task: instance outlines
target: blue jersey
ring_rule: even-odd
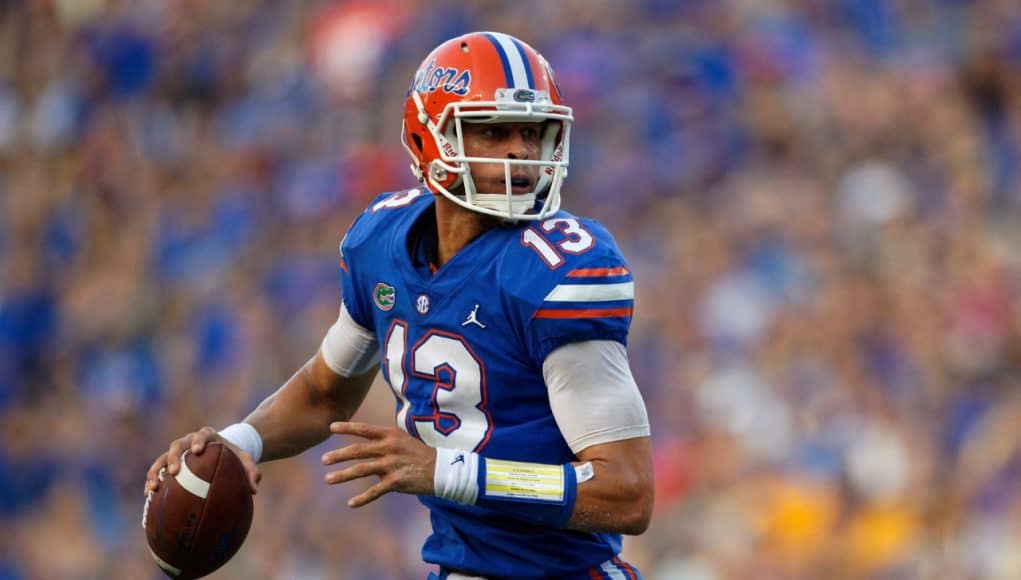
[[[343,300],[354,321],[375,332],[382,347],[382,370],[396,397],[396,424],[430,446],[474,451],[486,457],[559,465],[576,459],[554,421],[541,368],[546,355],[563,344],[589,340],[626,341],[632,314],[631,292],[622,300],[620,289],[631,287],[631,273],[609,232],[597,222],[561,212],[542,222],[495,228],[483,233],[434,273],[416,263],[409,251],[409,234],[419,218],[434,210],[434,198],[429,192],[417,189],[381,195],[353,224],[341,245]],[[433,532],[423,547],[423,560],[448,568],[493,577],[589,577],[620,551],[620,535],[543,528],[479,506],[464,505],[434,497],[420,498],[430,510]]]

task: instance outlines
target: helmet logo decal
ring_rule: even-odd
[[[436,66],[435,58],[426,66],[420,69],[416,74],[409,92],[430,93],[440,89],[447,93],[463,96],[469,92],[471,84],[471,72],[467,69],[459,69],[451,67]]]
[[[517,102],[536,102],[536,95],[535,91],[528,89],[519,89],[514,92],[513,96],[513,100]]]
[[[385,283],[380,282],[376,284],[373,293],[373,299],[376,306],[383,311],[389,311],[395,306],[395,288]]]

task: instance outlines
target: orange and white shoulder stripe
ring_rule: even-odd
[[[630,300],[634,300],[634,283],[630,278],[630,271],[625,267],[613,267],[609,268],[584,268],[576,269],[567,274],[566,278],[575,283],[562,283],[554,287],[545,298],[545,301],[562,302],[604,302]],[[603,282],[595,281],[599,279],[612,279],[616,280]]]
[[[586,284],[582,285],[564,284],[558,285],[545,297],[545,301],[560,302],[604,302],[628,300],[634,300],[634,281],[603,284]]]
[[[570,318],[622,317],[631,316],[634,297],[634,284],[628,269],[624,267],[611,267],[607,268],[583,268],[572,271],[565,278],[564,282],[554,287],[544,298],[544,305],[535,313],[534,317],[559,319]]]

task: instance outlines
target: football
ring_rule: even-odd
[[[249,530],[253,516],[253,499],[244,467],[237,455],[228,447],[217,442],[208,443],[200,454],[184,451],[179,473],[172,477],[162,469],[159,475],[161,482],[157,490],[148,494],[145,503],[142,522],[150,551],[157,565],[172,579],[191,579],[207,575],[226,563],[240,548]]]

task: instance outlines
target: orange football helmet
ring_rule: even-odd
[[[512,220],[538,220],[555,213],[560,207],[560,189],[567,174],[572,110],[563,104],[549,64],[537,51],[514,37],[496,32],[474,32],[443,42],[427,56],[414,76],[405,105],[402,142],[412,159],[411,169],[420,182],[433,192],[471,210]],[[469,157],[464,154],[462,123],[545,122],[539,159]],[[468,163],[503,163],[506,186],[505,193],[481,193],[476,190]],[[541,165],[535,189],[527,194],[513,194],[511,175],[514,165]]]

